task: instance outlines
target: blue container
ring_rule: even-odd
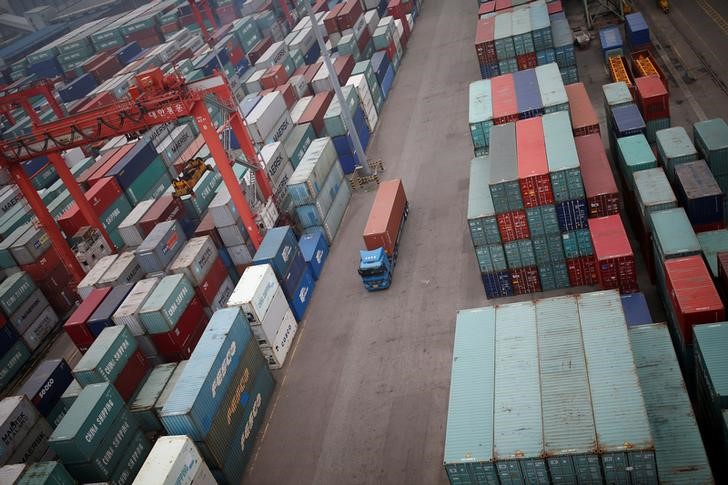
[[[614,134],[616,138],[645,133],[646,125],[636,104],[632,103],[612,108],[612,126]]]
[[[556,62],[556,56],[555,52],[553,48],[547,48],[549,49],[540,50],[536,52],[537,58],[537,63],[539,66]]]
[[[233,380],[234,372],[239,366],[252,335],[240,307],[221,309],[214,313],[160,414],[162,424],[170,435],[189,435],[194,441],[202,441],[207,435],[212,425],[213,419],[220,411],[220,406]]]
[[[115,177],[120,186],[123,191],[127,190],[132,184],[154,160],[158,155],[151,140],[140,139],[135,145],[119,162],[117,162],[107,175]]]
[[[571,200],[559,203],[556,206],[557,217],[560,229],[562,233],[573,231],[577,229],[587,228],[587,212],[586,201],[583,199],[578,199],[576,200]]]
[[[629,327],[634,326],[653,323],[651,315],[644,294],[640,292],[620,296],[621,300],[626,322]]]
[[[107,327],[115,325],[112,319],[113,315],[122,303],[133,287],[135,283],[128,283],[114,288],[101,303],[87,321],[87,326],[94,337],[96,337]]]
[[[122,66],[126,66],[133,61],[135,57],[141,54],[142,49],[141,48],[136,41],[133,41],[128,44],[114,52],[112,55],[118,59]]]
[[[512,283],[509,271],[500,271],[502,272],[488,273],[481,273],[481,276],[485,290],[486,296],[489,298],[496,298],[509,296],[513,295]]]
[[[35,74],[39,79],[46,78],[54,78],[63,74],[63,70],[56,58],[51,58],[28,66],[27,71],[26,69],[27,74]]]
[[[500,74],[500,68],[498,63],[493,63],[491,64],[480,64],[480,71],[482,79],[487,79],[501,75]]]
[[[313,275],[307,267],[302,276],[299,284],[294,293],[293,298],[289,299],[289,303],[293,314],[298,323],[302,320],[311,298],[315,287],[315,281]]]
[[[724,205],[725,195],[718,184],[705,161],[700,160],[681,164],[675,167],[675,194],[680,204],[685,210],[693,226],[708,225],[722,223],[724,219]]]
[[[390,65],[387,70],[387,72],[381,85],[382,91],[384,98],[387,98],[393,82],[394,78],[394,73],[393,66]]]
[[[380,87],[383,82],[390,64],[389,58],[387,56],[385,51],[379,51],[374,53],[371,59],[372,67],[379,83]]]
[[[274,228],[268,231],[260,245],[253,259],[253,264],[271,264],[278,279],[282,281],[286,275],[293,258],[298,251],[298,245],[294,234],[289,226],[283,226]]]
[[[12,326],[9,322],[6,322],[0,330],[0,357],[6,354],[18,340],[18,337]]]
[[[332,137],[332,141],[339,157],[350,155],[353,153],[350,137],[346,135]]]
[[[635,12],[625,16],[625,30],[627,43],[631,46],[638,46],[650,43],[650,35],[649,28],[641,12]]]
[[[320,55],[320,48],[318,42],[314,42],[312,46],[309,50],[304,56],[304,61],[306,65],[314,64]]]
[[[299,241],[299,248],[303,257],[315,280],[318,280],[322,272],[324,263],[328,255],[329,250],[327,241],[324,234],[319,230],[314,232],[302,235]]]
[[[27,381],[23,385],[18,394],[27,396],[41,414],[45,417],[49,417],[65,391],[74,379],[70,367],[64,359],[50,359],[42,362],[36,369]]]
[[[48,158],[45,156],[41,156],[31,160],[21,163],[23,169],[27,175],[32,176],[34,175],[47,166],[48,162]]]
[[[240,107],[244,116],[247,117],[252,111],[262,98],[256,94],[248,94],[243,100],[240,104]]]
[[[67,103],[76,100],[83,98],[97,87],[96,79],[90,74],[87,73],[75,79],[63,88],[58,90],[58,93],[62,100]]]
[[[601,48],[605,61],[612,55],[623,55],[623,44],[619,26],[610,26],[599,30],[599,36]]]
[[[541,98],[538,82],[535,71],[532,69],[521,71],[513,73],[519,115],[519,119],[525,119],[535,117],[543,114],[544,110],[543,104]]]
[[[287,299],[292,301],[296,290],[307,267],[306,263],[297,245],[295,252],[291,259],[291,263],[287,273],[284,278],[280,280],[280,284]]]

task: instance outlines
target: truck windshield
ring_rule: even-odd
[[[376,276],[385,274],[385,271],[383,267],[378,267],[380,268],[369,268],[363,269],[359,268],[358,271],[361,276]]]

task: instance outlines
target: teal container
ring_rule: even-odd
[[[16,208],[5,214],[0,222],[0,237],[2,237],[4,242],[14,231],[30,222],[32,215],[30,209],[26,206],[16,206]]]
[[[284,67],[287,73],[291,66],[293,68],[293,72],[301,66],[305,65],[305,61],[304,54],[298,49],[294,49],[288,52],[288,56],[284,57]]]
[[[215,195],[215,191],[222,181],[222,177],[217,170],[208,171],[202,176],[193,189],[194,193],[194,197],[188,195],[183,197],[182,200],[188,213],[195,218],[201,219]]]
[[[172,181],[169,175],[166,172],[160,176],[155,183],[149,190],[140,200],[141,201],[151,199],[155,200],[165,194],[167,190],[171,187]]]
[[[113,431],[113,423],[120,414],[126,411],[123,400],[111,383],[101,383],[86,386],[80,394],[48,441],[50,447],[65,464],[76,464],[85,463],[91,460],[106,436]]]
[[[530,239],[525,239],[523,240],[513,241],[503,244],[505,254],[509,269],[513,269],[536,265],[536,258],[534,252],[533,245]]]
[[[538,269],[539,277],[541,284],[541,291],[548,291],[553,290],[557,288],[552,263],[546,263],[538,265]]]
[[[561,262],[562,263],[553,263],[553,267],[555,280],[556,284],[556,288],[566,288],[571,287],[569,278],[568,269],[565,263]]]
[[[120,29],[122,34],[126,36],[126,35],[155,26],[158,19],[157,14],[153,13],[149,13],[139,17],[135,20],[126,22]]]
[[[694,142],[702,157],[708,164],[714,175],[719,175],[724,176],[728,175],[728,124],[720,118],[695,123],[693,128]]]
[[[473,245],[480,246],[501,243],[500,233],[498,227],[490,191],[488,185],[490,170],[490,163],[488,157],[479,157],[472,160],[470,166],[470,177],[468,197],[468,207],[467,218]]]
[[[338,100],[338,97],[334,96],[330,103],[325,115],[324,120],[327,134],[332,137],[347,135],[348,131],[342,117],[341,105]],[[350,113],[354,113],[359,105],[359,98],[355,86],[345,86],[340,89],[347,102],[348,108]]]
[[[117,228],[124,219],[130,213],[132,208],[127,198],[122,194],[113,204],[102,213],[100,219],[104,227],[107,231],[111,231]]]
[[[74,204],[74,200],[67,191],[65,191],[55,198],[47,206],[49,211],[56,220]]]
[[[22,340],[18,340],[5,354],[0,360],[0,388],[4,389],[12,380],[18,372],[30,358],[31,352]]]
[[[645,122],[646,126],[646,136],[647,140],[651,143],[656,143],[656,132],[662,130],[669,128],[671,123],[669,118],[660,118],[662,119],[650,120]]]
[[[84,45],[77,48],[68,50],[58,55],[57,59],[60,64],[65,65],[70,65],[68,64],[84,61],[90,57],[93,56],[94,52],[93,46],[89,45]]]
[[[529,231],[532,238],[536,236],[545,236],[545,233],[543,221],[541,215],[540,207],[534,207],[532,208],[527,208],[525,209]]]
[[[312,141],[316,138],[316,134],[311,123],[306,123],[304,124],[295,126],[287,138],[284,143],[284,150],[288,155],[294,170],[297,168],[305,153]]]
[[[34,52],[26,57],[25,60],[27,60],[27,64],[35,64],[55,58],[59,52],[55,46],[49,45]],[[18,67],[26,68],[26,65],[18,66],[14,64],[12,66],[14,71]]]
[[[492,245],[480,246],[476,246],[475,251],[481,273],[487,273],[506,270],[508,266],[503,246],[499,244],[490,244]]]
[[[719,230],[702,232],[696,235],[701,247],[702,252],[713,277],[717,279],[719,276],[717,254],[721,252],[728,252],[728,230],[723,229]]]
[[[183,274],[174,274],[163,278],[148,297],[139,311],[139,317],[142,323],[150,334],[165,333],[174,330],[181,316],[194,296],[194,290],[189,280]]]
[[[117,466],[108,482],[117,485],[130,485],[134,480],[151,450],[152,446],[142,430],[138,430],[134,435],[130,444],[124,452]]]
[[[550,234],[546,236],[549,252],[550,257],[552,263],[564,262],[565,258],[565,254],[561,234]]]
[[[634,173],[638,171],[649,169],[657,167],[657,160],[646,138],[643,134],[638,134],[617,139],[618,155],[619,168],[630,190],[635,190],[634,185]]]
[[[58,50],[59,54],[66,54],[70,52],[74,52],[83,49],[91,49],[91,43],[89,37],[79,36],[62,43],[58,46]]]
[[[359,74],[363,74],[367,82],[371,94],[374,99],[375,93],[378,92],[381,96],[381,91],[379,91],[379,84],[375,74],[370,60],[366,59],[356,63],[352,72],[351,75],[352,76]],[[376,99],[375,102],[376,105]]]
[[[83,386],[107,381],[114,382],[138,347],[136,339],[126,325],[106,327],[92,344],[72,371],[76,380]]]
[[[25,301],[36,288],[35,283],[27,273],[21,271],[11,275],[0,284],[0,306],[6,315],[12,315]]]
[[[154,367],[146,381],[135,397],[129,408],[131,413],[137,420],[142,430],[146,432],[159,431],[163,431],[163,427],[155,411],[155,405],[174,372],[177,367],[177,363],[171,363],[167,364],[161,364]]]
[[[379,84],[375,79],[375,84],[369,86],[375,108],[378,114],[382,112],[384,100],[384,97]]]
[[[683,208],[675,208],[651,213],[650,220],[655,260],[655,266],[659,293],[666,305],[668,300],[666,296],[665,278],[663,262],[667,259],[695,255],[699,255],[701,251],[699,243],[688,218]]]
[[[551,260],[548,243],[546,236],[532,236],[532,241],[536,262],[539,267],[543,265],[550,265]]]
[[[9,234],[0,244],[0,268],[9,269],[17,266],[17,263],[12,255],[10,248],[21,236],[27,232],[31,225],[27,224],[18,227]]]
[[[53,407],[49,413],[46,418],[51,427],[55,429],[68,411],[68,408],[62,400],[59,400]]]
[[[572,233],[566,233],[562,235],[562,240],[565,256],[568,259],[576,258],[580,256],[579,246],[576,235]]]
[[[571,127],[569,111],[560,111],[544,115],[542,119],[546,152],[553,192],[555,201],[560,202],[585,198],[583,183],[581,177],[579,160]]]
[[[64,392],[61,397],[60,400],[68,410],[73,404],[83,389],[83,387],[79,384],[77,380],[73,379],[71,383]]]
[[[46,188],[50,186],[58,180],[58,176],[54,168],[50,163],[42,169],[33,177],[32,182],[33,186],[38,190]]]
[[[486,148],[489,146],[490,138],[490,130],[493,125],[492,98],[491,83],[489,79],[472,82],[469,87],[469,123],[472,143],[475,149]]]
[[[156,185],[160,183],[160,179],[164,179],[169,180],[167,173],[167,168],[163,162],[161,157],[157,156],[130,185],[125,191],[127,197],[132,206],[135,206],[139,201],[144,200],[145,195],[151,190],[155,188]]]
[[[684,127],[674,127],[662,130],[656,133],[656,140],[657,150],[660,161],[666,172],[669,180],[675,182],[675,168],[677,165],[697,160],[698,154]]]
[[[77,482],[68,472],[64,466],[58,461],[32,463],[27,467],[18,481],[16,485],[75,485]]]
[[[68,470],[73,477],[84,483],[95,483],[109,480],[122,458],[124,453],[131,443],[139,427],[137,420],[124,408],[114,420],[110,428],[95,451],[93,456],[87,463],[66,464]]]

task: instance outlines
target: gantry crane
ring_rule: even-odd
[[[253,213],[232,168],[232,163],[208,112],[208,101],[218,107],[227,107],[229,128],[239,143],[247,166],[261,168],[254,144],[250,138],[243,118],[235,105],[229,85],[224,77],[217,74],[188,84],[177,72],[165,76],[158,67],[136,74],[127,98],[103,107],[65,117],[55,101],[48,100],[59,119],[43,124],[35,122],[31,134],[0,141],[0,167],[7,167],[26,198],[70,274],[77,284],[85,274],[62,234],[20,163],[47,154],[89,223],[94,227],[104,229],[60,155],[62,151],[106,140],[120,135],[139,136],[153,126],[170,122],[186,117],[192,117],[205,141],[253,244],[257,248],[263,239]],[[254,170],[256,181],[265,200],[271,199],[273,194],[264,169]],[[21,105],[29,106],[28,94],[27,90],[14,95]],[[47,86],[40,91],[53,99]]]

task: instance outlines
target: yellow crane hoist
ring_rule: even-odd
[[[212,170],[212,167],[206,164],[204,159],[197,157],[187,161],[177,179],[173,180],[174,193],[174,197],[179,198],[186,195],[194,195],[193,191],[194,187],[206,171]]]
[[[622,81],[626,83],[629,88],[632,84],[628,73],[622,57],[620,56],[613,56],[609,58],[609,64],[610,74],[613,82],[618,82]]]
[[[670,7],[669,0],[657,0],[657,4],[660,9],[665,13],[669,13],[670,9]]]

